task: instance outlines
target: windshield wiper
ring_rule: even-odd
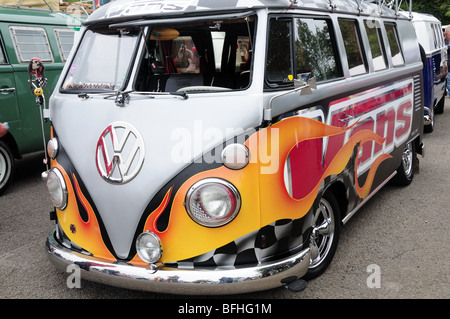
[[[117,106],[122,107],[129,102],[130,98],[130,93],[134,93],[140,95],[148,96],[152,98],[159,95],[161,96],[166,95],[172,95],[181,97],[185,100],[189,98],[189,97],[186,92],[140,92],[133,90],[129,90],[131,91],[117,91],[108,95],[108,96],[104,97],[104,99],[109,99],[107,98],[115,97],[115,103]],[[81,94],[78,96],[81,98]]]
[[[115,102],[116,106],[120,107],[124,107],[124,105],[129,103],[130,98],[129,93],[132,93],[130,92],[122,92],[118,91],[116,97]]]
[[[189,98],[189,97],[185,91],[181,92],[169,92],[170,95],[180,96],[181,97],[185,100]]]

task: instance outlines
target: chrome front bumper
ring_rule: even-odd
[[[58,270],[65,271],[69,265],[77,265],[81,271],[81,278],[110,285],[124,288],[162,293],[193,295],[221,295],[245,293],[270,289],[282,286],[286,283],[301,277],[307,272],[310,260],[310,248],[305,249],[293,256],[276,262],[259,265],[255,267],[229,270],[225,269],[207,270],[182,270],[164,267],[155,269],[136,266],[124,263],[113,263],[73,251],[61,245],[55,238],[55,229],[48,234],[46,247],[50,261]]]

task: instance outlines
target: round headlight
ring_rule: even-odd
[[[209,178],[198,182],[191,187],[186,196],[186,208],[189,215],[194,221],[201,225],[208,227],[220,227],[232,221],[239,212],[241,203],[240,196],[236,188],[230,183],[221,179]]]
[[[232,144],[227,146],[226,146],[222,152],[221,156],[222,158],[222,162],[227,168],[236,170],[244,168],[249,162],[249,152],[246,146],[239,144]]]
[[[47,152],[49,156],[53,159],[55,159],[57,155],[58,151],[58,140],[55,138],[53,138],[49,140],[47,144]]]
[[[51,200],[53,205],[60,210],[66,209],[67,203],[67,189],[65,181],[63,175],[57,168],[53,168],[49,170],[47,177],[47,189],[50,195]]]
[[[162,247],[161,242],[158,236],[152,232],[146,231],[148,232],[141,233],[138,237],[136,241],[136,249],[138,254],[142,260],[150,264],[155,263],[161,258],[162,254]]]

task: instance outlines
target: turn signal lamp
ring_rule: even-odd
[[[59,146],[58,144],[58,140],[55,138],[53,138],[49,140],[47,144],[47,152],[49,156],[53,159],[55,159],[58,153]]]
[[[232,144],[225,147],[221,155],[224,166],[230,169],[236,170],[244,168],[249,162],[250,155],[249,151],[245,145],[239,144]]]

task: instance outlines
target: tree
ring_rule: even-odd
[[[412,0],[412,11],[421,13],[425,13],[430,14],[434,16],[441,21],[442,25],[450,25],[450,0]],[[402,3],[402,8],[406,9],[406,3]],[[409,4],[409,0],[405,1]]]

